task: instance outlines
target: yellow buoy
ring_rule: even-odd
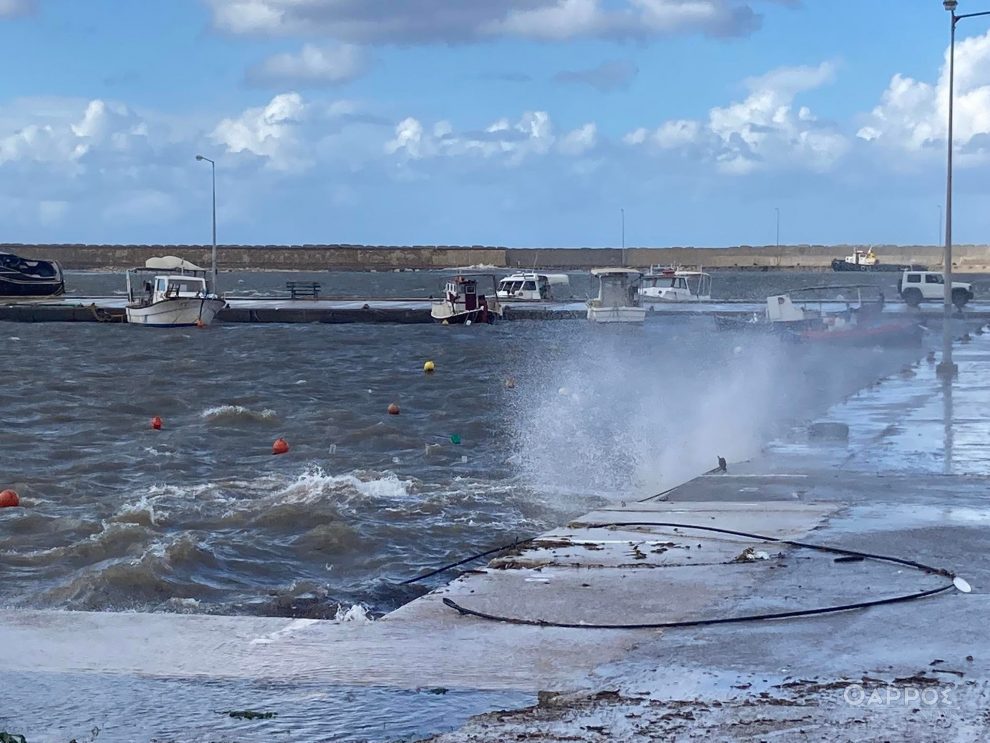
[[[425,373],[431,373],[435,371],[435,363],[431,360],[429,360],[424,363],[423,369]]]

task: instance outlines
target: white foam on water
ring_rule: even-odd
[[[346,494],[350,490],[361,496],[376,499],[402,499],[412,497],[409,488],[414,483],[410,480],[401,480],[395,473],[385,472],[378,476],[369,476],[370,473],[334,475],[327,474],[322,468],[317,467],[306,471],[279,493],[279,500],[291,502],[306,502],[332,495]]]
[[[374,620],[369,616],[366,608],[361,604],[356,604],[346,609],[341,604],[337,610],[334,621],[341,623],[369,623]]]
[[[244,419],[264,421],[272,420],[278,417],[276,411],[267,408],[259,411],[256,411],[240,405],[221,405],[208,408],[201,413],[201,417],[209,421],[214,421],[228,419]]]

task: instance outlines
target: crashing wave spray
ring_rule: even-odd
[[[513,416],[515,460],[528,484],[547,492],[581,493],[620,497],[649,495],[678,484],[715,467],[719,454],[734,462],[755,455],[780,409],[776,392],[780,350],[774,343],[735,345],[739,338],[703,331],[681,323],[630,332],[590,328],[555,354],[551,364],[541,358],[539,369],[531,369],[519,392]]]

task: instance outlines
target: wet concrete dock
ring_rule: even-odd
[[[815,440],[803,426],[765,448],[760,457],[687,482],[660,499],[642,503],[619,502],[587,514],[373,622],[335,622],[270,618],[31,611],[6,612],[0,650],[0,664],[17,683],[6,689],[0,728],[27,734],[31,743],[66,740],[99,725],[101,741],[148,740],[165,735],[187,739],[217,733],[375,740],[454,729],[475,711],[535,705],[523,712],[479,717],[444,740],[582,740],[702,737],[715,739],[986,740],[990,658],[985,617],[990,609],[986,489],[990,408],[990,335],[957,346],[958,379],[945,386],[926,361],[862,391],[829,411],[828,421],[848,425],[848,439]],[[946,585],[947,577],[876,561],[836,561],[834,556],[690,528],[701,525],[906,558],[955,572],[973,584],[973,593],[947,592],[908,603],[806,618],[683,628],[626,630],[535,626],[460,616],[443,599],[472,610],[525,621],[605,625],[699,620],[869,601]],[[166,729],[114,704],[114,688],[123,682],[149,707],[181,699]],[[216,712],[247,707],[278,712],[271,720],[231,721]],[[53,712],[42,701],[83,689],[84,697]]]

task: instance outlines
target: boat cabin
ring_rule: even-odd
[[[530,272],[512,274],[500,280],[497,287],[497,295],[499,299],[519,301],[549,301],[553,299],[552,286],[569,284],[569,277],[565,274],[546,274]]]
[[[644,299],[656,301],[708,301],[711,297],[711,286],[712,280],[710,275],[700,270],[693,270],[677,269],[672,267],[664,268],[652,267],[650,273],[643,275],[640,293]]]
[[[599,288],[598,297],[592,301],[597,307],[638,307],[640,303],[638,290],[642,275],[638,270],[623,268],[606,268],[602,269],[594,269],[590,272],[599,279]]]
[[[201,298],[210,298],[209,288],[206,270],[175,256],[149,258],[143,267],[132,269],[127,272],[127,291],[129,304],[135,306],[146,306],[172,299]]]

